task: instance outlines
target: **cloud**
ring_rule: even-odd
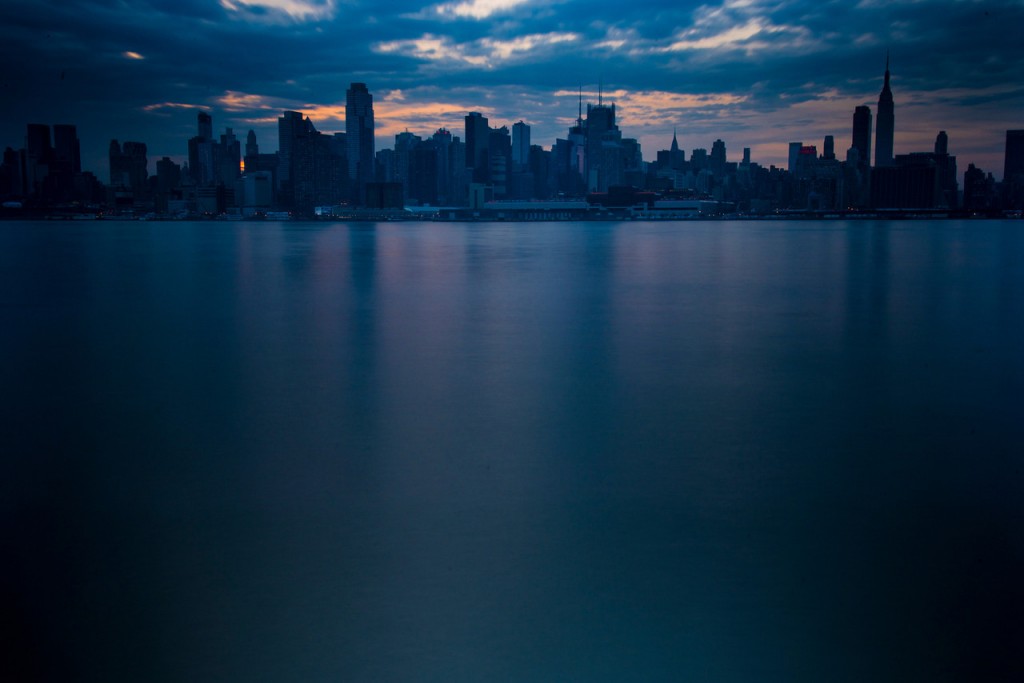
[[[128,59],[133,60],[144,60],[145,58],[144,56],[136,52],[132,51],[122,51],[122,56]]]
[[[529,4],[531,0],[463,0],[458,2],[448,2],[433,6],[411,16],[418,18],[469,19],[481,20],[489,18],[494,15],[508,13],[519,7]]]
[[[210,108],[209,106],[199,104],[172,102],[163,102],[161,103],[150,104],[142,107],[143,112],[158,112],[162,110],[173,109],[199,109],[206,110]]]
[[[229,90],[215,100],[224,109],[230,112],[250,111],[257,110],[280,109],[282,104],[280,100],[263,95],[243,93]]]
[[[374,51],[386,54],[398,54],[428,61],[460,62],[471,65],[480,66],[486,66],[487,62],[485,56],[472,54],[464,46],[456,45],[452,39],[446,36],[437,36],[430,34],[425,34],[419,38],[403,40],[386,41],[377,44],[373,47]]]
[[[336,9],[336,0],[220,0],[220,5],[234,16],[248,20],[268,23],[293,22],[315,22],[328,20],[334,18]]]
[[[382,42],[374,46],[375,51],[386,54],[397,54],[431,62],[445,62],[470,66],[490,68],[500,63],[537,52],[542,48],[562,43],[577,42],[580,38],[579,34],[553,32],[551,33],[525,35],[505,40],[488,37],[465,43],[456,43],[450,37],[427,34],[415,39]]]

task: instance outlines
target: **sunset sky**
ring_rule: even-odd
[[[465,112],[482,111],[494,126],[524,120],[532,126],[533,143],[549,147],[575,119],[580,86],[586,101],[596,101],[599,82],[606,100],[615,102],[624,136],[640,138],[647,161],[669,145],[674,127],[686,152],[723,138],[732,161],[750,146],[754,162],[786,166],[787,142],[821,145],[824,135],[833,134],[840,159],[849,146],[853,107],[868,103],[874,116],[888,49],[891,53],[892,85],[896,106],[895,152],[930,151],[938,130],[946,130],[961,173],[972,162],[1001,178],[1005,130],[1024,127],[1024,48],[1021,44],[1023,1],[883,0],[840,1],[738,0],[687,2],[599,0],[474,0],[420,4],[399,0],[372,2],[365,0],[0,0],[0,49],[3,60],[0,146],[23,147],[26,123],[76,123],[82,143],[83,166],[106,180],[109,139],[145,141],[151,164],[163,155],[183,160],[199,109],[211,112],[216,135],[229,125],[240,138],[255,128],[262,152],[277,149],[276,119],[286,108],[305,112],[322,132],[344,131],[345,91],[351,81],[364,81],[374,95],[378,149],[392,147],[394,134],[406,129],[425,136],[444,125],[461,137]]]

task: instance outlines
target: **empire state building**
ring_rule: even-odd
[[[876,144],[875,149],[875,166],[891,166],[893,162],[894,118],[894,106],[892,93],[890,87],[889,59],[887,55],[883,87],[879,96],[877,111]]]

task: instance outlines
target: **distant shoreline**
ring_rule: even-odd
[[[220,223],[229,222],[262,223],[290,222],[303,223],[359,222],[418,222],[473,223],[505,222],[512,223],[567,222],[720,222],[743,221],[859,221],[919,220],[1021,220],[1024,216],[1021,211],[1005,211],[985,213],[972,213],[956,211],[927,211],[783,212],[775,214],[667,214],[663,215],[617,210],[557,213],[553,212],[500,211],[457,209],[435,213],[381,212],[324,216],[247,216],[225,214],[214,216],[107,215],[83,213],[53,214],[24,213],[20,214],[6,213],[0,216],[1,221],[60,222],[203,222]]]

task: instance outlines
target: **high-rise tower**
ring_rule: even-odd
[[[1004,181],[1008,181],[1017,175],[1024,175],[1024,130],[1006,130],[1006,136],[1004,154]]]
[[[512,162],[520,167],[524,166],[528,163],[531,134],[530,126],[521,121],[521,120],[512,126]]]
[[[884,84],[879,97],[877,111],[877,122],[875,156],[875,166],[891,166],[893,162],[894,130],[894,104],[890,84],[889,58],[887,54],[886,67],[884,78]]]
[[[870,107],[862,105],[855,108],[853,116],[852,137],[852,142],[851,147],[857,150],[860,165],[864,167],[870,167],[871,163],[871,155],[870,150],[871,146],[872,118]]]
[[[374,126],[373,99],[365,83],[351,83],[346,95],[346,135],[348,159],[348,170],[355,198],[358,203],[362,203],[365,193],[365,185],[375,179],[375,149]]]
[[[465,116],[465,164],[467,169],[472,169],[472,182],[485,183],[489,180],[489,135],[490,131],[488,119],[478,112],[471,112]]]

